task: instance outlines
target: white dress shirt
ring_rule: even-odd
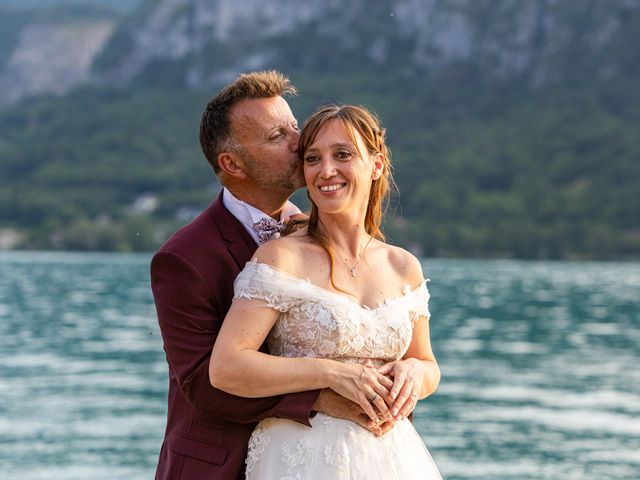
[[[257,244],[261,244],[258,234],[254,228],[254,224],[265,218],[271,218],[265,213],[253,206],[243,201],[236,198],[227,188],[223,188],[222,202],[225,207],[234,217],[238,219]],[[300,209],[291,202],[287,201],[281,214],[281,218],[286,219],[292,215],[301,213]]]

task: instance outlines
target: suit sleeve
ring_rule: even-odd
[[[319,390],[264,398],[247,398],[235,396],[214,388],[210,383],[208,370],[212,349],[226,312],[203,276],[196,267],[177,254],[170,252],[160,252],[154,256],[151,265],[151,284],[165,350],[170,369],[176,377],[181,392],[193,408],[203,413],[237,423],[253,423],[269,417],[287,418],[309,426],[309,419],[312,407],[318,396]]]

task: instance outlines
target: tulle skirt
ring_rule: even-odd
[[[379,438],[353,422],[318,413],[311,421],[313,429],[287,419],[271,418],[263,421],[255,428],[249,443],[246,479],[251,480],[334,480],[442,480],[438,470],[426,447],[409,420],[399,421],[390,432]]]

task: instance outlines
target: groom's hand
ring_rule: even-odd
[[[396,421],[383,421],[377,425],[378,427],[379,433],[376,433],[376,436],[380,437],[384,435],[390,431],[395,425]],[[368,423],[372,423],[372,421],[367,418]]]
[[[298,213],[282,219],[285,224],[285,226],[280,235],[286,236],[302,228],[308,224],[309,215],[302,213]]]
[[[379,420],[381,422],[374,422],[364,412],[359,405],[339,395],[330,389],[322,389],[312,409],[333,417],[350,420],[360,425],[373,433],[377,436],[382,436],[391,430],[396,423],[392,421]]]
[[[283,219],[284,222],[287,223],[290,221],[306,221],[309,219],[309,215],[304,213],[295,213]]]

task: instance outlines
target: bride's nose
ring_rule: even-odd
[[[324,157],[321,161],[320,170],[320,174],[321,178],[329,178],[336,175],[336,170],[335,165],[333,161],[330,157]]]

